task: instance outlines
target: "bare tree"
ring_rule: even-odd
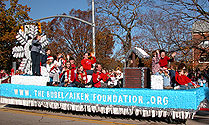
[[[191,40],[191,28],[187,25],[181,22],[182,21],[175,17],[173,17],[160,10],[150,10],[144,14],[143,17],[142,21],[142,25],[140,25],[140,33],[133,39],[135,46],[138,46],[142,48],[148,52],[150,52],[157,49],[164,49],[169,52],[171,53],[172,52],[177,51],[179,56],[178,60],[184,60],[190,56],[191,52],[189,48]]]
[[[160,0],[160,2],[158,1],[156,1],[152,4],[156,7],[161,9],[165,11],[171,15],[175,16],[180,17],[185,20],[188,21],[195,20],[202,20],[208,22],[209,22],[209,10],[208,5],[209,7],[209,1],[207,0]]]
[[[118,42],[122,44],[123,52],[126,53],[132,46],[132,40],[133,36],[132,36],[134,28],[136,28],[138,24],[139,22],[140,24],[140,10],[142,6],[145,3],[140,0],[97,0],[95,1],[96,5],[96,9],[98,14],[98,20],[104,23],[106,27],[112,30],[111,34],[121,42]]]

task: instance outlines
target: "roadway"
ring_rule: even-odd
[[[71,113],[64,111],[56,110],[52,110],[37,108],[29,108],[20,106],[16,106],[6,105],[0,104],[0,125],[49,125],[47,124],[54,125],[84,125],[96,125],[107,124],[109,125],[113,124],[122,125],[137,124],[144,125],[164,125],[169,124],[163,121],[157,120],[151,120],[144,118],[139,120],[139,119],[123,117],[111,117],[95,115],[88,115],[87,113],[83,114],[84,113],[70,112]],[[195,116],[193,120],[187,120],[186,124],[191,125],[205,125],[209,124],[209,111],[200,111],[202,112],[198,112]]]

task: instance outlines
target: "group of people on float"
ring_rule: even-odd
[[[32,42],[31,50],[32,68],[32,74],[38,76],[49,76],[51,81],[47,84],[50,85],[54,86],[73,87],[98,87],[96,88],[103,87],[113,87],[118,86],[119,80],[121,83],[122,76],[122,72],[118,70],[117,72],[108,72],[108,71],[104,69],[103,70],[101,65],[97,63],[95,66],[96,60],[94,54],[86,53],[85,52],[84,57],[80,64],[76,66],[74,58],[70,57],[70,55],[67,55],[65,60],[63,53],[57,54],[56,58],[50,56],[51,52],[48,48],[45,52],[44,52],[40,42],[41,37],[39,33]],[[41,69],[40,66],[40,61],[41,63]]]
[[[206,81],[204,77],[198,78],[198,81],[191,81],[193,80],[188,77],[189,76],[187,66],[183,63],[178,64],[178,66],[175,65],[174,57],[176,56],[176,52],[173,52],[170,57],[167,56],[165,50],[156,50],[152,52],[152,74],[155,75],[161,75],[163,78],[163,87],[166,89],[173,89],[171,88],[178,89],[187,89],[196,88],[204,85],[199,82],[206,84],[207,84],[207,79]]]
[[[48,48],[45,53],[47,54],[41,56],[41,68],[40,75],[45,76],[49,76],[50,80],[47,85],[50,86],[71,87],[96,87],[98,88],[103,87],[103,88],[107,87],[111,88],[114,87],[120,87],[122,86],[123,76],[122,72],[118,69],[117,71],[112,70],[108,70],[104,68],[99,64],[94,64],[96,63],[96,59],[93,53],[85,53],[82,60],[81,60],[80,64],[76,65],[75,63],[75,59],[69,55],[66,56],[66,59],[63,54],[59,53],[56,57],[50,56],[51,52]],[[32,74],[35,75],[37,74]]]

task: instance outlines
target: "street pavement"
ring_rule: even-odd
[[[137,124],[144,125],[163,125],[170,124],[163,121],[158,120],[156,121],[152,120],[144,118],[145,119],[137,119],[129,117],[130,118],[122,117],[110,117],[95,115],[88,115],[88,113],[85,113],[69,112],[58,110],[53,110],[37,108],[31,108],[19,106],[15,106],[7,105],[0,104],[0,125],[49,125],[47,124],[54,125],[99,125],[103,124],[108,125],[114,124],[121,125]],[[209,111],[200,111],[195,115],[194,119],[190,120],[187,120],[186,124],[191,125],[208,125],[209,123]]]

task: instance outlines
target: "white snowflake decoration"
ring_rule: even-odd
[[[32,66],[31,55],[30,46],[32,45],[32,41],[38,33],[38,27],[34,25],[26,25],[25,28],[24,32],[20,29],[16,37],[17,41],[22,45],[20,46],[15,46],[12,50],[13,57],[18,58],[22,58],[21,64],[20,65],[18,69],[26,73],[27,74],[32,74]],[[42,37],[40,41],[43,49],[49,43],[46,37],[46,35],[45,35],[43,36]]]

